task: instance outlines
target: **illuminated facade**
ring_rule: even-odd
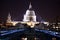
[[[7,18],[6,25],[9,26],[16,26],[14,25],[18,23],[18,21],[12,21],[10,13],[9,13]]]
[[[35,12],[36,11],[32,10],[32,6],[30,2],[29,8],[26,12],[26,15],[25,13],[23,21],[32,21],[30,20],[35,21],[36,21],[36,17]]]
[[[32,6],[30,2],[29,8],[26,12],[26,14],[24,14],[24,16],[23,21],[13,21],[11,20],[11,16],[9,12],[8,16],[7,23],[12,23],[13,27],[14,26],[18,23],[26,24],[31,27],[33,28],[35,25],[41,23],[41,22],[38,22],[37,23],[35,12],[36,11],[32,10]],[[47,22],[42,22],[42,23],[49,25],[49,23]]]
[[[9,12],[7,19],[8,17],[7,22],[8,23],[12,23],[13,27],[14,26],[18,23],[25,23],[29,25],[33,24],[32,25],[34,26],[35,25],[36,21],[36,17],[35,12],[36,11],[32,10],[32,6],[30,2],[29,8],[26,12],[26,14],[24,16],[23,21],[13,21],[11,20],[11,16]],[[33,23],[34,21],[35,23]],[[32,21],[33,21],[33,22],[32,23]]]

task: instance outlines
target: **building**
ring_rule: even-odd
[[[31,21],[37,22],[36,21],[36,17],[35,12],[36,11],[32,10],[32,6],[30,2],[29,8],[26,12],[26,14],[24,14],[24,16],[23,21],[12,21],[10,13],[9,13],[7,18],[6,25],[13,25],[14,26],[18,23],[24,23]],[[30,23],[28,23],[28,24],[29,24]],[[35,24],[34,23],[34,25],[35,25]]]
[[[45,24],[47,27],[49,24],[49,22],[45,22],[45,21],[38,22],[36,18],[37,16],[36,17],[35,12],[32,8],[31,2],[29,6],[29,7],[24,15],[23,20],[24,21],[12,21],[10,13],[8,15],[6,23],[6,26],[16,26],[16,24],[21,23],[22,24],[26,24],[32,28],[33,28],[38,24]],[[39,28],[41,28],[41,26],[44,26],[42,25],[39,25]],[[44,28],[45,27],[42,27],[43,30]],[[37,28],[38,28],[38,27],[37,26]]]

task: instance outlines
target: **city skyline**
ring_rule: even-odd
[[[35,0],[28,0],[30,1],[27,0],[23,1],[25,0],[18,0],[20,1],[15,0],[11,1],[13,0],[8,0],[10,1],[6,0],[5,1],[3,0],[1,2],[1,6],[0,9],[1,7],[0,11],[1,10],[0,14],[0,18],[6,19],[9,12],[10,12],[11,16],[12,16],[12,20],[22,20],[23,16],[28,8],[30,2],[32,3],[33,9],[38,17],[37,19],[40,20],[39,18],[42,17],[43,20],[47,20],[52,21],[52,19],[56,18],[56,16],[59,16],[60,18],[59,14],[60,16],[60,11],[59,13],[60,9],[59,11],[60,7],[59,3],[60,5],[59,0],[54,0],[56,1],[50,0],[43,1],[45,0],[41,1],[43,0],[39,0],[33,1]]]

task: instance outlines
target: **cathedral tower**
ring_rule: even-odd
[[[9,12],[7,19],[7,23],[11,23],[11,16]]]

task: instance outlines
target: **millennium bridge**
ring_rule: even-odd
[[[56,40],[59,40],[60,38],[60,32],[50,31],[52,30],[46,30],[35,28],[20,28],[18,29],[5,30],[1,30],[1,34],[0,37],[1,40],[22,40],[22,38],[29,38],[26,40],[34,40],[34,38],[38,38],[35,40],[52,40],[52,38],[56,38]]]

